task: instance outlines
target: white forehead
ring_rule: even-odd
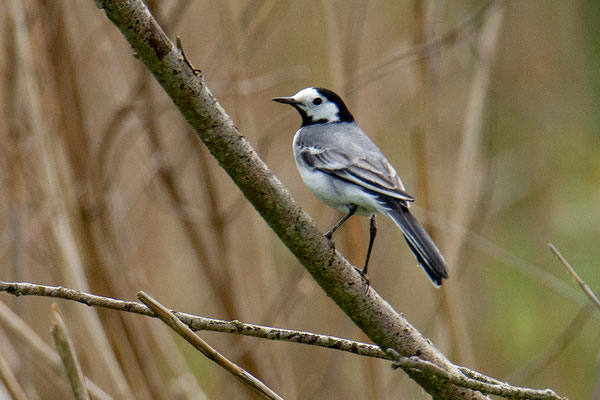
[[[293,97],[295,100],[304,104],[310,102],[312,102],[313,99],[317,97],[321,97],[316,89],[312,87],[308,87],[308,88],[303,89],[296,93]]]

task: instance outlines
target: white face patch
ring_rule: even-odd
[[[315,88],[310,87],[303,89],[291,97],[300,104],[297,105],[302,108],[308,116],[314,121],[336,122],[340,120],[338,113],[339,113],[339,109],[337,105],[330,101],[319,93]]]

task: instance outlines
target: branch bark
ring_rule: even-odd
[[[191,332],[202,330],[243,335],[259,338],[312,345],[349,352],[364,356],[393,360],[392,368],[401,368],[405,370],[415,370],[430,375],[430,379],[450,382],[461,387],[513,399],[561,400],[562,398],[549,389],[538,390],[513,386],[464,367],[455,365],[457,373],[452,373],[432,363],[415,356],[409,357],[403,356],[393,349],[383,352],[378,346],[315,333],[276,328],[244,323],[240,321],[226,321],[207,318],[165,309],[161,305],[163,314],[169,313],[169,319],[176,318],[180,327],[184,324]],[[0,290],[16,296],[38,296],[58,298],[80,302],[88,306],[108,308],[114,310],[135,313],[145,316],[163,318],[151,307],[137,302],[120,300],[91,294],[68,288],[27,283],[0,281]],[[189,333],[183,333],[183,336],[189,337]],[[191,340],[195,343],[200,338]],[[141,296],[149,297],[141,292]]]
[[[305,344],[348,352],[363,356],[394,360],[375,345],[354,341],[342,338],[310,332],[276,328],[272,327],[246,323],[236,320],[228,321],[198,316],[181,312],[173,311],[177,318],[188,326],[194,331],[208,331],[234,334],[278,341]],[[79,302],[88,306],[105,308],[120,311],[155,317],[154,313],[146,306],[137,302],[120,300],[86,293],[81,291],[63,287],[40,285],[29,283],[5,282],[0,280],[0,292],[5,292],[18,296],[37,296],[57,298]],[[56,364],[60,362],[54,357],[47,354],[46,358],[52,358],[52,362]],[[39,348],[45,344],[32,343],[32,347]],[[2,314],[0,309],[0,323]]]
[[[328,241],[324,238],[310,218],[299,206],[239,132],[232,121],[205,85],[200,74],[196,75],[173,44],[167,37],[141,0],[95,0],[107,16],[119,29],[135,51],[138,57],[149,69],[216,159],[281,240],[304,266],[327,294],[371,340],[383,349],[393,349],[403,356],[418,356],[453,374],[461,372],[450,361],[372,289],[366,291],[363,280],[350,264],[336,252],[332,252]],[[435,399],[483,399],[488,398],[479,392],[465,389],[441,380],[431,378],[431,374],[411,368],[402,368]]]

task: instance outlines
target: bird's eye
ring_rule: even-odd
[[[324,101],[319,97],[318,97],[314,99],[313,102],[314,105],[319,105]]]

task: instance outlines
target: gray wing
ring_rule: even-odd
[[[346,141],[346,145],[350,151],[342,152],[336,149],[313,146],[304,146],[298,150],[300,157],[307,166],[356,184],[372,191],[410,202],[414,201],[414,197],[404,191],[404,187],[395,170],[377,148],[376,152],[371,149],[359,148]]]

